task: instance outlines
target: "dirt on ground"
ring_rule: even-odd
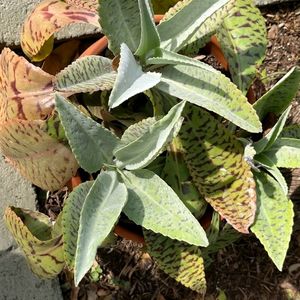
[[[278,271],[269,258],[263,247],[254,236],[245,236],[232,245],[221,250],[213,257],[214,261],[206,271],[208,289],[205,300],[222,299],[223,292],[229,300],[251,299],[255,300],[272,299],[300,299],[300,228],[294,228],[294,232],[282,273]],[[97,259],[102,269],[100,273],[96,265],[94,275],[84,279],[79,290],[72,288],[68,280],[69,274],[63,273],[60,278],[65,299],[97,300],[96,299],[110,300],[114,299],[121,300],[139,299],[144,300],[187,300],[200,299],[197,295],[184,287],[160,271],[152,260],[145,252],[142,245],[121,239],[116,241],[116,247],[100,250]],[[299,65],[300,39],[300,3],[294,3],[275,5],[268,7],[262,8],[262,13],[266,19],[269,39],[265,64],[270,84],[275,82],[287,72],[292,66]],[[43,208],[53,219],[61,209],[62,201],[66,193],[66,189],[49,196]],[[300,215],[300,198],[294,192],[293,197],[295,205],[296,223],[300,224],[298,215]],[[294,109],[290,121],[300,120],[300,109]]]

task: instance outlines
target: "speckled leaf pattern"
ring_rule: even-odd
[[[138,0],[140,12],[141,24],[141,38],[138,49],[135,53],[135,55],[137,55],[143,58],[150,51],[160,46],[160,40],[156,26],[153,19],[153,13],[149,3],[150,0]]]
[[[99,12],[100,22],[103,32],[107,36],[109,43],[109,49],[116,55],[120,53],[120,48],[121,44],[125,43],[133,53],[137,50],[140,42],[141,36],[141,24],[139,6],[137,0],[101,0],[100,5]]]
[[[203,22],[191,37],[186,41],[184,46],[181,50],[181,53],[188,55],[194,55],[198,54],[200,48],[204,47],[209,41],[211,36],[215,33],[217,29],[223,21],[223,20],[229,13],[232,8],[235,1],[231,0],[227,4],[223,6],[219,9]],[[172,17],[191,2],[193,0],[184,0],[180,1],[165,14],[161,22],[164,22]]]
[[[255,222],[251,227],[251,231],[253,232],[263,245],[268,254],[273,261],[277,268],[281,271],[289,244],[292,232],[294,212],[293,211],[293,204],[284,194],[278,183],[270,176],[265,173],[261,172],[259,173],[255,173],[254,179],[255,178],[257,189],[257,196],[258,208]]]
[[[285,137],[290,138],[300,139],[300,125],[298,124],[294,124],[286,126],[285,126],[282,131],[280,135],[281,137]]]
[[[183,242],[177,241],[150,231],[144,230],[144,235],[147,248],[149,253],[157,263],[160,269],[162,270],[171,277],[185,286],[195,291],[200,294],[204,295],[206,290],[206,284],[203,259],[201,255],[201,251],[199,247],[187,244]]]
[[[123,178],[128,190],[128,201],[123,211],[131,220],[147,229],[165,236],[199,246],[208,246],[208,241],[205,232],[199,223],[185,206],[172,189],[158,176],[154,173],[148,170],[137,170],[135,171],[124,171]]]
[[[164,168],[161,177],[170,185],[193,215],[198,219],[204,214],[207,204],[203,197],[199,192],[195,185],[184,160],[182,151],[178,145],[178,140],[180,139],[175,139],[172,143],[168,148],[168,152]]]
[[[91,188],[93,184],[92,180],[91,182],[86,182],[81,184],[72,191],[69,195],[63,209],[62,222],[64,247],[64,255],[66,263],[69,269],[73,269],[74,267],[76,251],[78,235],[79,225],[80,216],[85,199]]]
[[[183,146],[185,159],[195,184],[211,206],[237,230],[243,233],[248,233],[248,229],[254,220],[256,208],[256,200],[255,183],[249,166],[243,157],[243,145],[226,128],[207,112],[200,108],[193,106],[189,106],[185,114],[186,121],[183,125],[179,135]]]
[[[167,21],[173,17],[186,6],[192,2],[192,0],[184,0],[180,1],[176,1],[173,6],[169,6],[171,7],[165,13],[163,17],[160,22],[161,23]]]
[[[188,4],[186,5],[170,19],[166,21],[160,23],[157,27],[161,41],[161,48],[171,51],[177,52],[182,49],[203,23],[213,15],[215,14],[217,10],[222,11],[223,7],[226,6],[229,0],[202,0],[200,3],[199,0],[193,0]]]
[[[0,123],[12,119],[17,119],[30,120],[43,119],[52,112],[54,106],[53,77],[52,75],[48,74],[41,69],[31,64],[23,57],[19,56],[8,48],[4,48],[0,56]]]
[[[174,106],[168,113],[168,114],[148,127],[145,132],[134,140],[128,140],[127,135],[121,139],[121,142],[114,152],[114,154],[117,160],[117,166],[124,167],[129,170],[133,170],[145,167],[156,158],[172,139],[178,134],[183,120],[181,115],[185,105],[185,101],[182,101]]]
[[[63,243],[61,235],[54,238],[51,237],[51,222],[48,217],[40,213],[14,207],[8,207],[5,211],[4,217],[8,228],[19,246],[23,250],[26,259],[33,273],[43,278],[54,278],[61,272],[65,264],[63,253]]]
[[[229,67],[233,82],[246,94],[248,89],[255,77],[257,68],[260,66],[264,59],[267,45],[266,28],[264,19],[259,10],[254,4],[253,0],[236,0],[234,3],[234,7],[229,16],[226,17],[221,27],[217,31],[217,36],[225,56],[229,63]]]
[[[161,81],[157,86],[157,88],[176,97],[190,102],[220,115],[224,117],[236,125],[250,132],[261,132],[261,124],[255,111],[248,102],[246,97],[242,93],[229,79],[220,72],[205,64],[198,61],[198,66],[179,65],[175,66],[168,66],[162,69],[162,76]]]
[[[70,65],[56,75],[55,82],[55,89],[60,92],[66,92],[71,94],[76,93],[91,93],[100,90],[111,90],[114,84],[116,76],[116,72],[112,69],[112,62],[110,59],[100,56],[88,56],[76,60]]]
[[[5,122],[5,126],[0,126],[0,151],[8,160],[12,165],[18,169],[21,174],[35,184],[43,189],[54,191],[60,189],[76,172],[78,165],[69,147],[48,135],[46,122],[37,120],[33,121],[18,120],[18,122],[12,121]]]
[[[113,150],[116,146],[118,142],[118,138],[112,134],[109,130],[103,127],[103,126],[81,112],[75,106],[59,95],[56,95],[56,109],[58,110],[61,121],[73,152],[80,166],[88,172],[92,173],[100,170],[104,163],[112,163],[113,155]]]
[[[118,72],[115,84],[110,96],[108,104],[110,108],[114,108],[118,106],[131,97],[151,88],[160,82],[161,74],[153,72],[143,72],[141,67],[136,61],[133,55],[130,50],[126,44],[121,44],[121,54],[120,63],[118,68]]]
[[[98,14],[94,11],[71,5],[60,0],[45,0],[38,4],[35,8],[29,15],[24,22],[21,34],[21,45],[24,52],[28,57],[35,61],[41,61],[51,53],[53,46],[53,34],[69,24],[76,23],[88,23],[93,25],[96,27],[100,27],[98,20]]]
[[[278,115],[284,112],[291,103],[300,87],[300,67],[294,67],[284,76],[266,93],[259,99],[255,102],[253,106],[255,109],[261,120],[268,114],[266,113],[272,112]]]
[[[92,265],[96,255],[97,249],[104,241],[111,231],[116,223],[127,200],[127,190],[125,184],[118,179],[119,175],[114,171],[102,171],[98,176],[87,196],[82,208],[81,214],[75,260],[75,271],[74,278],[76,287]]]
[[[278,138],[271,148],[264,152],[264,155],[268,156],[269,159],[274,162],[275,165],[280,168],[300,168],[300,139],[290,138]]]

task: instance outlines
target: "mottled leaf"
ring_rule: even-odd
[[[218,10],[222,11],[222,9],[230,0],[202,0],[200,3],[199,0],[192,0],[189,4],[185,6],[176,14],[170,19],[159,24],[157,27],[161,41],[161,48],[172,51],[177,52],[183,48],[188,40],[192,37],[199,28],[203,22],[212,17]]]
[[[255,161],[257,162],[264,168],[274,177],[281,187],[283,191],[283,192],[286,196],[288,193],[288,187],[284,177],[280,171],[276,166],[274,162],[266,155],[263,153],[258,154],[260,155],[255,156]]]
[[[237,230],[243,233],[248,233],[249,226],[253,223],[256,209],[256,202],[255,183],[253,179],[250,167],[244,159],[243,154],[243,146],[232,134],[232,133],[206,111],[200,108],[193,106],[189,106],[185,115],[186,119],[179,134],[183,146],[185,159],[195,184],[201,193],[213,208],[233,226]]]
[[[164,179],[167,184],[170,185],[185,205],[192,213],[198,220],[204,213],[206,209],[207,204],[203,197],[195,186],[192,179],[186,164],[183,158],[183,154],[179,144],[180,140],[176,138],[171,144],[168,148],[168,152],[164,168],[161,175],[162,179]]]
[[[183,242],[177,241],[150,231],[144,230],[144,234],[145,240],[149,254],[152,256],[157,263],[160,269],[162,270],[171,277],[185,286],[195,291],[200,294],[204,295],[206,290],[206,283],[204,269],[204,264],[200,248],[196,246],[187,244]]]
[[[293,211],[293,204],[284,194],[278,183],[270,176],[262,172],[255,174],[254,179],[255,178],[257,190],[257,210],[255,222],[251,227],[251,231],[253,232],[263,245],[268,254],[273,261],[277,268],[281,271],[289,244],[292,232],[294,212]]]
[[[74,276],[76,287],[92,265],[96,254],[97,249],[109,234],[117,221],[127,200],[127,191],[126,187],[118,178],[118,174],[114,171],[106,171],[99,174],[87,196],[82,208],[80,220],[76,253],[75,260],[75,274]]]
[[[133,170],[145,167],[158,156],[168,143],[177,135],[183,120],[181,116],[185,104],[184,100],[173,107],[168,114],[148,127],[145,132],[134,140],[128,138],[126,134],[121,140],[121,142],[114,152],[117,160],[117,166],[126,168],[129,170]]]
[[[156,48],[160,46],[160,39],[153,19],[153,15],[149,2],[149,0],[138,0],[140,12],[141,24],[141,38],[138,49],[136,50],[135,55],[137,55],[141,57],[143,57],[151,50]]]
[[[54,77],[48,74],[32,64],[31,64],[24,58],[16,54],[8,48],[4,48],[0,56],[0,122],[6,121],[10,119],[36,120],[41,119],[45,119],[52,111],[54,106],[53,81]]]
[[[264,152],[264,155],[268,156],[269,159],[273,161],[276,166],[280,168],[300,168],[300,141],[299,139],[289,138],[278,138],[276,142],[273,144],[271,148]]]
[[[253,106],[261,120],[264,119],[268,112],[272,112],[279,115],[285,111],[291,103],[300,87],[300,68],[294,67],[283,77],[266,93],[258,100],[254,104]]]
[[[259,10],[254,4],[253,0],[236,0],[234,3],[234,7],[230,13],[225,19],[221,26],[217,30],[217,36],[224,54],[228,62],[231,75],[233,82],[246,94],[250,86],[256,75],[257,68],[261,65],[265,57],[267,42],[265,21]]]
[[[261,124],[254,110],[240,90],[225,76],[220,72],[205,64],[198,61],[198,66],[179,65],[175,66],[168,66],[162,69],[162,76],[161,81],[157,86],[157,88],[163,91],[181,99],[186,100],[197,105],[214,112],[224,117],[236,125],[250,132],[261,132]]]
[[[140,42],[141,36],[141,24],[139,6],[137,0],[101,0],[100,3],[99,15],[100,17],[100,22],[103,32],[107,36],[109,43],[109,49],[116,55],[120,53],[120,48],[121,44],[125,43],[133,53],[137,50]]]
[[[26,259],[33,273],[43,278],[54,278],[61,272],[65,264],[63,253],[63,243],[61,235],[54,238],[51,237],[51,222],[48,217],[40,213],[24,209],[13,207],[8,207],[5,211],[4,217],[8,228],[18,244],[23,251]]]
[[[136,61],[133,55],[129,49],[126,44],[121,44],[121,55],[119,67],[117,76],[115,84],[110,96],[108,104],[110,108],[114,108],[118,106],[131,97],[148,89],[156,85],[160,80],[161,74],[153,72],[143,72],[141,67]]]
[[[107,58],[100,56],[89,56],[78,59],[55,76],[55,89],[60,92],[65,92],[70,94],[77,93],[91,93],[100,90],[111,90],[114,84],[116,76],[116,73],[113,69],[111,60]]]
[[[274,126],[268,133],[268,134],[258,141],[253,144],[253,145],[257,155],[258,154],[264,151],[266,151],[272,146],[279,136],[284,126],[289,114],[291,107],[292,106],[288,107],[285,111],[280,117]]]
[[[35,61],[40,61],[49,55],[53,47],[53,34],[65,26],[74,23],[88,23],[93,25],[96,27],[100,27],[98,20],[98,16],[96,12],[88,9],[71,5],[60,0],[44,0],[36,6],[26,19],[23,26],[21,34],[21,45],[24,52],[28,57]]]
[[[293,124],[291,125],[285,126],[281,132],[280,137],[284,137],[291,138],[300,139],[300,125],[298,124]]]
[[[112,163],[113,155],[112,153],[118,142],[118,138],[115,136],[108,130],[78,110],[75,106],[59,95],[56,95],[56,106],[63,126],[73,152],[78,162],[82,168],[91,173],[98,171],[104,163]]]
[[[159,176],[148,170],[137,170],[132,172],[124,171],[123,176],[124,182],[128,189],[128,201],[123,210],[128,217],[137,224],[153,231],[177,240],[184,241],[190,244],[207,247],[208,243],[205,232],[199,223],[185,206],[175,193]]]
[[[81,184],[72,191],[68,197],[66,202],[63,208],[62,223],[63,230],[64,250],[64,255],[67,266],[71,269],[75,268],[74,267],[76,251],[78,235],[79,225],[80,216],[85,199],[91,188],[93,184],[92,180],[91,182],[86,182]]]
[[[36,120],[32,121],[18,120],[19,121],[12,120],[1,124],[0,129],[0,150],[12,165],[18,169],[21,174],[35,184],[43,189],[52,191],[60,189],[76,172],[78,165],[69,147],[64,144],[59,142],[56,138],[52,138],[47,132],[47,125],[46,121],[40,121]]]

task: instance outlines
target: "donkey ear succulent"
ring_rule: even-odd
[[[238,238],[241,234],[254,233],[278,268],[282,268],[293,226],[293,206],[287,195],[287,185],[278,167],[299,167],[299,128],[284,128],[289,106],[299,87],[299,69],[294,68],[252,106],[245,96],[265,55],[266,41],[264,20],[251,0],[198,0],[176,1],[122,0],[68,0],[43,0],[25,20],[21,36],[23,52],[33,61],[42,61],[51,53],[53,46],[53,34],[70,23],[91,23],[106,36],[108,43],[107,57],[95,55],[79,58],[54,76],[49,74],[7,49],[2,50],[0,60],[0,149],[10,163],[37,186],[52,191],[62,188],[80,167],[90,174],[91,181],[82,183],[69,194],[58,220],[53,226],[47,216],[13,207],[6,209],[6,220],[9,228],[26,254],[33,272],[44,277],[55,277],[65,266],[74,273],[74,281],[77,286],[93,264],[98,247],[104,246],[124,215],[132,223],[142,227],[147,248],[162,270],[187,287],[201,294],[205,294],[206,284],[204,266],[210,263],[212,254]],[[211,66],[194,58],[213,35],[217,36],[228,63],[230,78]],[[269,112],[275,113],[280,118],[269,134],[262,134],[262,123]],[[48,259],[38,259],[41,250],[60,263],[55,263]],[[213,216],[206,225],[207,208],[214,208]],[[160,18],[153,13],[167,12],[159,24],[154,23]],[[250,142],[255,132],[255,143]]]

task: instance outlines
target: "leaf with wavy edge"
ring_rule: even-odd
[[[53,34],[67,25],[74,23],[88,23],[100,28],[97,12],[93,10],[94,6],[93,4],[89,5],[89,4],[85,7],[91,7],[92,10],[84,9],[81,4],[81,8],[71,4],[71,5],[60,0],[45,0],[38,4],[26,19],[23,25],[21,33],[21,45],[25,54],[34,61],[41,61],[49,55],[53,47]]]
[[[178,197],[174,191],[158,176],[154,173],[148,170],[125,171],[121,173],[128,190],[128,201],[123,210],[123,211],[131,220],[145,228],[177,240],[184,241],[190,244],[206,247],[208,242],[205,232],[199,223]]]
[[[64,69],[55,76],[55,89],[59,92],[65,92],[69,94],[80,93],[91,93],[100,90],[111,90],[114,84],[116,76],[116,73],[113,69],[111,60],[107,58],[100,56],[93,56],[93,55],[78,59]]]
[[[294,212],[293,211],[293,203],[285,196],[279,184],[268,174],[261,172],[259,173],[255,173],[254,177],[256,182],[257,192],[257,204],[258,209],[256,215],[255,223],[251,227],[251,231],[253,232],[263,245],[268,254],[273,261],[277,268],[281,271],[289,244],[292,232]]]
[[[121,140],[121,142],[114,152],[117,162],[117,167],[124,167],[129,170],[133,170],[145,167],[156,158],[172,139],[178,134],[183,120],[181,115],[185,105],[185,101],[182,101],[171,108],[167,115],[152,124],[146,124],[150,125],[141,135],[134,140],[128,139],[126,134]]]
[[[0,123],[12,119],[34,120],[41,119],[45,119],[52,111],[54,107],[53,76],[45,72],[41,69],[31,64],[24,58],[16,54],[8,48],[4,48],[0,55]]]
[[[164,236],[152,232],[147,230],[143,230],[148,252],[154,259],[157,263],[160,269],[178,282],[204,296],[206,289],[206,284],[204,268],[204,264],[200,248],[196,246],[187,244],[183,242],[177,241]]]
[[[102,171],[98,176],[86,197],[81,211],[79,228],[75,260],[74,277],[76,287],[92,265],[96,254],[97,249],[110,233],[118,219],[127,200],[127,190],[125,184],[119,180],[119,174],[115,171]]]
[[[202,0],[200,3],[199,0],[193,0],[185,6],[177,13],[170,19],[159,24],[157,27],[161,41],[161,48],[167,50],[177,52],[182,49],[203,23],[208,19],[212,17],[218,10],[222,11],[222,8],[228,4],[229,0]]]
[[[100,0],[100,5],[99,12],[100,22],[103,32],[107,36],[109,43],[109,49],[117,56],[120,52],[120,46],[124,43],[128,46],[131,51],[134,52],[138,49],[141,37],[141,25],[139,5],[137,0]]]
[[[69,195],[65,204],[63,208],[62,221],[63,234],[64,246],[64,255],[67,266],[71,269],[74,269],[76,250],[78,236],[79,224],[80,216],[85,199],[91,188],[93,184],[92,180],[91,182],[86,182],[81,184],[72,191]]]
[[[258,8],[254,4],[253,0],[235,0],[233,9],[225,19],[222,25],[217,30],[217,36],[224,54],[228,61],[229,67],[233,82],[246,94],[250,86],[256,75],[257,69],[262,63],[265,57],[267,42],[265,21]]]
[[[65,264],[63,253],[63,243],[61,235],[54,238],[51,237],[51,232],[52,228],[50,219],[46,216],[40,213],[24,209],[13,207],[8,207],[5,211],[4,217],[8,228],[19,246],[25,254],[25,257],[33,273],[43,278],[54,278],[61,272]]]
[[[75,106],[60,95],[56,95],[56,108],[58,112],[67,137],[69,141],[72,150],[80,166],[88,172],[92,173],[100,170],[104,163],[112,163],[113,159],[113,151],[120,140],[107,129],[89,117],[85,115],[75,107]]]
[[[171,95],[190,102],[220,115],[227,119],[236,125],[250,132],[261,132],[261,124],[255,111],[248,102],[246,97],[242,93],[228,78],[218,71],[206,64],[198,61],[197,66],[191,65],[181,65],[164,67],[161,71],[162,75],[160,83],[156,86],[158,89]],[[186,58],[186,60],[194,60]]]
[[[298,91],[300,86],[300,67],[294,67],[285,75],[266,93],[259,99],[255,102],[253,106],[261,120],[268,114],[266,113],[272,112],[279,115],[285,111],[291,103]]]
[[[11,120],[1,124],[0,129],[0,150],[14,167],[18,169],[21,174],[35,184],[43,189],[52,191],[57,190],[64,186],[67,181],[76,173],[78,166],[74,156],[68,146],[60,142],[55,138],[50,137],[47,131],[47,125],[46,121],[36,120],[32,121],[22,120]]]
[[[118,68],[118,72],[115,84],[110,96],[108,104],[110,108],[114,108],[118,106],[131,97],[151,88],[159,83],[161,77],[161,73],[149,72],[145,73],[140,65],[136,61],[133,55],[130,50],[126,44],[121,45],[120,63]]]
[[[184,151],[184,157],[195,184],[208,203],[237,230],[243,233],[248,233],[248,229],[254,220],[256,208],[256,199],[255,184],[250,167],[244,159],[243,154],[244,150],[242,144],[234,137],[232,133],[206,111],[195,106],[189,105],[184,115],[186,119],[179,134]]]

